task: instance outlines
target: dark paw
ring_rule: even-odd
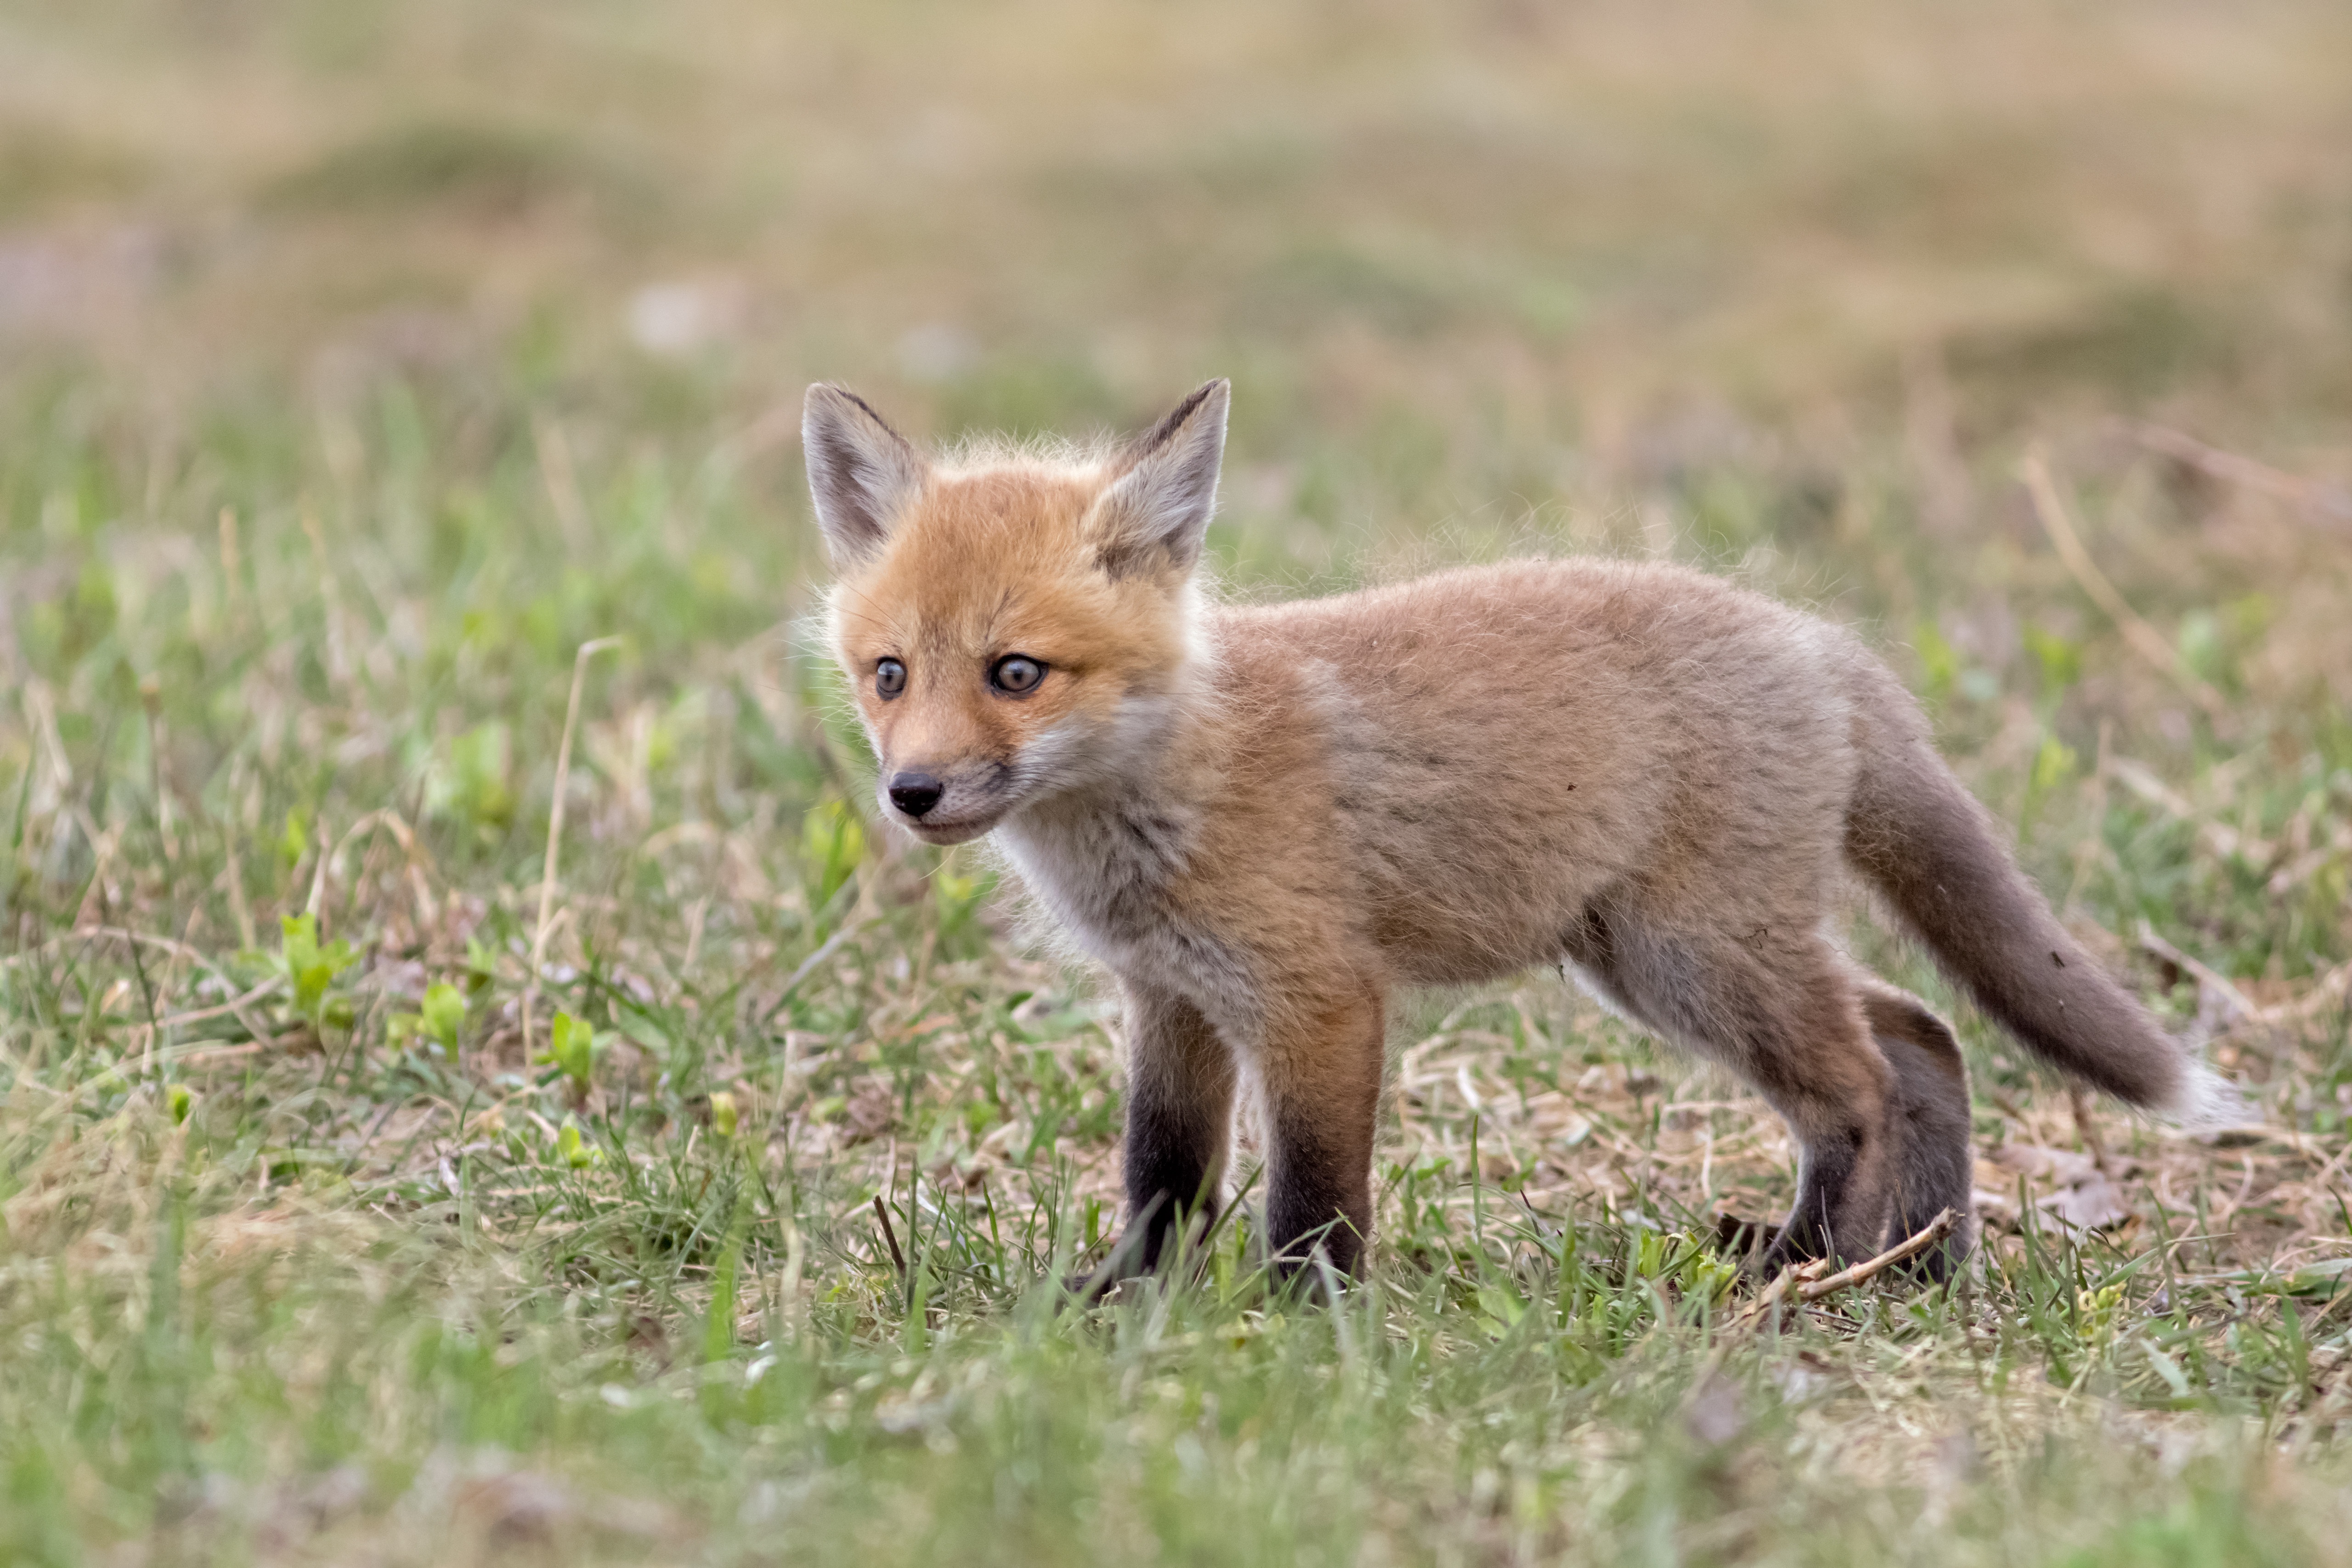
[[[1764,1261],[1774,1250],[1780,1236],[1780,1227],[1767,1222],[1750,1220],[1727,1212],[1717,1216],[1715,1239],[1717,1251],[1736,1260],[1751,1272],[1762,1272]]]
[[[1065,1295],[1064,1305],[1080,1310],[1119,1301],[1146,1288],[1156,1277],[1152,1275],[1118,1272],[1108,1268],[1098,1268],[1095,1270],[1076,1272],[1064,1276],[1061,1281]]]
[[[1062,1277],[1061,1282],[1065,1295],[1064,1306],[1080,1310],[1088,1309],[1117,1298],[1128,1281],[1127,1278],[1108,1268],[1099,1266],[1096,1269],[1076,1271]]]

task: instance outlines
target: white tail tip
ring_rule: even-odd
[[[2240,1089],[2200,1061],[2189,1061],[2181,1088],[2170,1103],[2158,1109],[2159,1115],[2186,1132],[2209,1132],[2252,1125],[2260,1120]]]

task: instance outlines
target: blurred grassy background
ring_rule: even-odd
[[[1755,430],[1869,440],[1926,417],[1972,451],[2042,420],[2154,411],[2285,458],[2329,454],[2348,404],[2346,17],[2327,5],[1885,6],[1532,5],[1168,8],[1041,4],[809,7],[352,4],[310,7],[208,3],[9,7],[0,174],[12,383],[37,386],[41,363],[104,366],[114,397],[93,419],[149,426],[294,385],[321,416],[363,420],[387,384],[405,379],[601,417],[604,442],[717,437],[824,374],[853,380],[926,427],[1133,421],[1211,370],[1240,381],[1245,458],[1341,469],[1237,494],[1249,519],[1402,530],[1502,503],[1641,487]],[[1389,452],[1377,490],[1331,452]],[[186,453],[151,435],[168,500]]]
[[[2334,5],[1916,5],[1259,7],[351,5],[205,4],[8,7],[0,89],[0,396],[11,438],[0,482],[14,574],[42,583],[92,550],[161,584],[231,505],[266,533],[308,503],[330,543],[382,558],[381,593],[456,593],[467,508],[499,514],[466,605],[484,615],[528,605],[544,637],[727,637],[804,602],[808,565],[792,408],[809,379],[853,382],[919,432],[1136,425],[1207,374],[1236,377],[1239,410],[1221,555],[1238,584],[1308,583],[1529,544],[1673,548],[1723,563],[1770,552],[1775,581],[1905,635],[1920,616],[1965,616],[1968,584],[2007,589],[2041,546],[2007,470],[2028,437],[2064,441],[2090,481],[2139,486],[2113,519],[2137,550],[2113,569],[2178,609],[2234,602],[2297,648],[2273,695],[2316,672],[2339,700],[2352,677],[2331,633],[2339,573],[2310,579],[2284,534],[2254,562],[2180,535],[2239,498],[2110,437],[2116,416],[2147,416],[2310,473],[2344,475],[2352,408],[2352,23]],[[624,580],[625,609],[563,578],[638,552],[715,591]],[[2014,626],[1944,626],[1998,671],[2021,656]],[[64,666],[21,632],[0,653],[56,680]]]
[[[638,1560],[757,1560],[787,1538],[867,1560],[1658,1561],[2321,1562],[2342,1531],[2344,1134],[2352,1100],[2352,11],[2335,4],[1884,4],[864,5],[0,0],[0,1548],[18,1558],[455,1562],[530,1548]],[[2257,1095],[2275,1135],[2229,1151],[2179,1142],[2053,1094],[1972,1021],[1990,1268],[1969,1293],[1826,1308],[1727,1363],[1729,1406],[1692,1384],[1727,1286],[1702,1242],[1716,1209],[1764,1214],[1789,1191],[1778,1126],[1543,983],[1436,1001],[1402,1022],[1375,1286],[1349,1312],[1287,1317],[1255,1292],[1234,1228],[1211,1286],[1076,1322],[1018,1306],[1036,1278],[1101,1246],[1117,1179],[1116,1019],[990,913],[984,872],[860,830],[860,759],[793,631],[819,574],[797,453],[802,386],[853,384],[915,434],[1135,426],[1210,374],[1236,382],[1217,570],[1234,594],[1300,593],[1513,550],[1672,553],[1862,625],[1930,701],[1953,756],[2085,937]],[[2027,452],[2045,454],[2089,555],[2146,627],[2135,648],[2017,482]],[[587,667],[572,771],[556,766],[579,645],[624,640]],[[1950,1005],[1924,970],[1863,923],[1855,946]],[[557,885],[541,874],[558,787],[570,813]],[[536,1059],[559,1008],[593,1045]]]

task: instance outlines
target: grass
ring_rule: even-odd
[[[1,11],[0,306],[0,1556],[26,1563],[576,1561],[2324,1563],[2345,1533],[2352,1090],[2352,645],[2343,636],[2352,350],[2341,7],[1920,7],[1390,9],[1352,20],[1235,7],[856,8],[175,5]],[[1949,752],[2087,942],[2258,1100],[2262,1133],[2200,1143],[2068,1097],[1859,912],[1850,945],[1959,1019],[1977,1082],[1983,1269],[1948,1293],[1865,1288],[1756,1326],[1711,1235],[1788,1201],[1789,1148],[1760,1104],[1631,1036],[1548,977],[1418,1002],[1399,1022],[1370,1278],[1331,1310],[1270,1294],[1237,1218],[1183,1286],[1072,1311],[1044,1281],[1099,1258],[1118,1226],[1118,1022],[1092,980],[1055,962],[979,856],[933,857],[870,821],[861,749],[797,627],[819,574],[793,437],[801,384],[843,377],[925,434],[1134,425],[1211,373],[1236,376],[1234,448],[1213,555],[1227,593],[1274,597],[1524,550],[1677,554],[1863,626],[1931,704]],[[2015,475],[2044,453],[2090,557],[2164,647],[2136,647],[2060,556]]]

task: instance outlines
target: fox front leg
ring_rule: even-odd
[[[1278,1277],[1288,1278],[1313,1265],[1318,1252],[1343,1277],[1358,1270],[1371,1226],[1370,1165],[1377,1124],[1384,1037],[1384,999],[1367,992],[1293,1007],[1274,1031],[1263,1057],[1268,1187],[1266,1226],[1269,1252]]]
[[[1230,1133],[1236,1073],[1232,1050],[1193,1005],[1159,987],[1131,982],[1123,984],[1129,1056],[1124,1166],[1129,1231],[1114,1252],[1119,1273],[1149,1272],[1160,1268],[1185,1225],[1204,1226],[1215,1215]]]

